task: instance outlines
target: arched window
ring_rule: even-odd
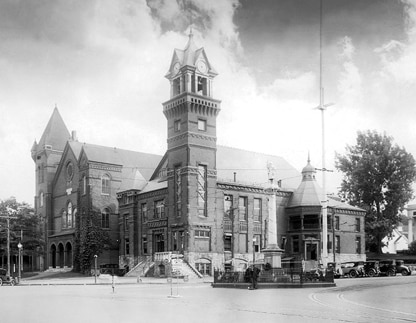
[[[44,194],[45,193],[41,192],[40,193],[39,201],[40,207],[43,207],[44,205]]]
[[[87,192],[87,182],[86,177],[87,176],[83,175],[82,180],[82,195],[85,195]]]
[[[72,225],[74,228],[76,225],[76,220],[77,212],[77,208],[75,208],[73,212],[73,216]]]
[[[108,208],[106,208],[102,211],[101,216],[101,227],[104,228],[109,228],[110,226],[110,212]]]
[[[66,225],[68,228],[71,228],[73,223],[73,217],[72,202],[69,202],[67,206],[67,210],[66,215],[67,216],[66,221],[67,222]]]
[[[102,194],[109,195],[110,193],[110,176],[106,175],[103,175],[101,179],[102,189]]]

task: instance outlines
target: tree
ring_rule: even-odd
[[[75,235],[75,247],[74,270],[86,274],[90,273],[92,265],[94,259],[94,255],[100,255],[102,251],[109,248],[111,243],[111,240],[107,231],[103,230],[101,224],[101,211],[91,209],[87,212],[79,214],[78,213],[76,221],[77,225]]]
[[[18,254],[18,243],[21,242],[23,246],[24,254],[28,254],[35,256],[42,253],[45,244],[39,229],[40,218],[34,213],[34,209],[26,203],[18,203],[15,198],[13,197],[5,200],[0,200],[0,216],[7,216],[16,217],[10,219],[10,248],[11,254]],[[7,223],[5,218],[1,218],[0,252],[5,255],[7,251]]]
[[[371,251],[381,253],[382,240],[385,236],[389,236],[400,221],[400,213],[404,208],[405,204],[413,197],[412,185],[416,178],[415,160],[411,154],[404,149],[393,143],[393,138],[385,134],[381,135],[375,131],[358,132],[356,146],[346,146],[346,155],[336,154],[336,168],[343,173],[344,177],[341,184],[340,192],[349,203],[367,210],[365,221],[366,238],[367,248]]]
[[[414,241],[410,243],[409,246],[408,250],[408,254],[415,255],[416,255],[416,241]]]

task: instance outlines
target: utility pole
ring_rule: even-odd
[[[326,192],[326,174],[327,170],[325,164],[325,122],[324,113],[327,108],[334,103],[324,104],[324,93],[322,71],[323,69],[322,56],[322,2],[324,0],[320,0],[320,17],[319,40],[319,69],[320,79],[319,89],[320,95],[319,102],[320,100],[319,106],[315,108],[321,111],[322,133],[322,199],[321,203],[322,207],[322,252],[321,256],[323,263],[325,269],[328,261],[328,246],[327,248],[328,241],[327,216],[327,212],[328,204]]]
[[[6,215],[0,215],[0,218],[5,218],[7,222],[7,275],[10,276],[10,219],[18,219],[16,218],[18,217],[9,215],[16,212],[12,209],[8,207],[6,207],[7,213]]]

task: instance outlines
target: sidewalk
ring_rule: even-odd
[[[96,282],[94,276],[67,278],[48,278],[47,273],[41,273],[38,275],[33,277],[22,279],[19,285],[24,286],[38,286],[61,285],[111,285],[114,279],[114,284],[118,285],[125,284],[166,284],[170,283],[167,278],[140,277],[139,282],[137,277],[122,277],[114,276],[114,278],[111,275],[103,274],[97,277]],[[172,282],[182,284],[213,283],[213,277],[205,277],[203,278],[193,278],[186,281],[180,278],[180,279],[173,278]]]

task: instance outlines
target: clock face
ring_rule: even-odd
[[[207,67],[206,63],[202,61],[198,61],[197,66],[198,71],[200,71],[202,73],[206,73],[207,71]]]
[[[180,68],[180,64],[177,62],[176,62],[173,67],[173,71],[175,75],[176,74],[178,73]]]

